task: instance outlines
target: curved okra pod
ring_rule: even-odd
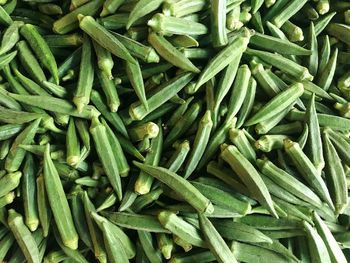
[[[295,14],[306,4],[307,0],[301,0],[303,1],[298,0],[294,0],[290,3],[286,5],[285,5],[283,9],[274,17],[271,20],[276,26],[280,28],[281,26]]]
[[[110,14],[114,14],[117,9],[126,1],[124,0],[106,0],[103,5],[103,8],[100,14],[101,18],[102,17],[106,16]]]
[[[300,83],[296,83],[286,90],[280,93],[271,100],[249,119],[246,121],[245,125],[249,126],[266,120],[281,112],[282,111],[287,107],[294,104],[297,98],[298,98],[302,95],[304,91],[304,86]]]
[[[148,110],[148,106],[147,101],[145,90],[144,83],[142,76],[141,69],[139,63],[137,59],[135,59],[135,63],[132,63],[126,62],[126,71],[127,75],[129,78],[132,86],[137,96],[142,104],[145,108],[147,110]]]
[[[111,222],[107,219],[101,216],[94,212],[92,212],[91,215],[96,223],[104,234],[108,234],[113,236],[115,238],[119,239],[122,244],[123,249],[125,250],[126,256],[130,259],[134,257],[135,255],[135,247],[130,238],[126,235],[122,229],[121,229],[115,224]],[[107,249],[107,254],[108,252],[108,247]]]
[[[119,170],[115,156],[107,135],[106,127],[101,124],[97,118],[93,118],[91,123],[90,132],[94,140],[96,149],[100,160],[102,164],[108,178],[110,182],[117,194],[120,201],[122,197],[122,189],[120,175]]]
[[[144,163],[148,165],[157,166],[159,163],[163,146],[163,131],[161,127],[156,137],[152,139],[151,143],[150,150],[146,155]],[[136,192],[142,195],[143,194],[148,194],[151,189],[151,188],[153,181],[153,177],[143,171],[141,171],[135,183],[135,192]],[[158,122],[158,126],[161,126],[161,122],[159,120]]]
[[[113,32],[113,35],[128,49],[131,54],[132,55],[140,59],[145,62],[150,63],[158,63],[160,59],[158,55],[152,47],[146,46],[141,43],[137,41],[120,34]]]
[[[121,144],[116,136],[113,131],[103,119],[102,120],[102,124],[106,127],[106,131],[108,138],[109,141],[111,145],[114,150],[115,156],[120,174],[121,177],[125,177],[128,176],[128,175],[130,168],[121,146]]]
[[[46,237],[48,236],[50,227],[51,219],[52,214],[50,209],[47,195],[45,187],[44,177],[42,172],[40,172],[39,175],[36,180],[37,198],[36,202],[37,200],[38,213],[40,224],[41,227],[43,232],[43,236]]]
[[[27,24],[26,24],[21,27],[20,32],[24,37],[27,41],[40,61],[48,70],[52,75],[56,84],[59,84],[58,70],[56,60],[46,42],[40,34],[33,25]]]
[[[310,160],[301,149],[298,143],[292,141],[288,139],[284,141],[284,147],[287,154],[292,160],[295,165],[297,169],[303,177],[318,195],[328,204],[330,208],[334,209],[333,203],[326,185],[321,176],[319,171],[315,167]]]
[[[40,83],[45,80],[46,80],[46,77],[38,61],[31,50],[26,42],[27,41],[22,40],[16,44],[20,61],[25,70],[30,74],[33,79],[40,82]]]
[[[9,212],[8,223],[10,230],[11,230],[27,261],[31,263],[40,262],[39,256],[39,252],[37,244],[32,234],[25,224],[24,225],[23,217],[13,209],[10,209]]]
[[[291,60],[280,55],[264,51],[255,50],[251,49],[247,49],[246,53],[252,56],[256,56],[261,59],[265,62],[279,69],[284,72],[285,72],[298,79],[303,80],[308,80],[312,81],[313,77],[310,73],[307,68],[302,66]]]
[[[199,231],[199,229],[194,226],[175,214],[175,213],[167,211],[161,211],[158,215],[158,219],[162,226],[168,230],[174,235],[184,240],[192,245],[199,247],[206,247],[206,245],[204,239]]]
[[[140,102],[136,102],[130,105],[129,109],[129,113],[130,117],[134,120],[141,120],[147,115],[151,112],[155,110],[166,102],[170,99],[187,85],[191,80],[194,77],[192,73],[186,73],[186,72],[177,76],[161,85],[157,88],[157,92],[150,96],[147,100],[148,108],[150,109],[146,110],[145,108]]]
[[[172,172],[167,169],[160,167],[153,167],[149,165],[140,163],[134,161],[133,163],[139,168],[148,174],[154,177],[165,184],[176,192],[180,196],[196,209],[200,213],[206,212],[209,214],[213,211],[213,207],[210,201],[205,197],[189,182],[177,174]]]
[[[142,231],[138,230],[137,232],[140,243],[146,256],[150,262],[159,263],[163,262],[162,257],[160,250],[154,248],[153,243],[155,242],[153,242],[151,233],[145,232],[147,231]]]
[[[192,182],[191,182],[201,193],[209,199],[210,199],[212,203],[221,207],[225,207],[231,209],[235,212],[241,215],[245,215],[250,213],[251,211],[251,206],[248,202],[240,200],[231,194],[224,191],[225,190],[218,189],[214,186],[194,181]]]
[[[224,98],[232,87],[232,85],[235,79],[238,69],[239,65],[240,57],[239,57],[235,59],[224,69],[216,88],[215,99],[215,107],[213,115],[213,120],[214,124],[217,121],[219,108]]]
[[[243,242],[256,243],[273,243],[272,239],[257,229],[248,225],[241,223],[228,219],[216,219],[213,223],[218,232],[225,238],[231,240],[235,240]]]
[[[315,211],[314,213],[314,220],[316,229],[318,233],[321,237],[323,239],[328,251],[330,257],[332,261],[336,261],[342,263],[346,263],[347,261],[338,243],[334,237],[330,229],[327,225]]]
[[[119,96],[117,92],[116,86],[114,83],[112,79],[109,79],[106,73],[99,69],[97,69],[97,73],[98,79],[106,98],[107,98],[107,104],[111,112],[117,112],[120,105],[120,101]]]
[[[291,55],[301,55],[306,56],[311,55],[311,50],[309,50],[287,40],[259,33],[256,32],[251,38],[250,40],[250,44],[259,48],[265,49],[265,50],[273,52],[276,52],[280,54]]]
[[[87,247],[92,248],[92,243],[90,235],[91,234],[87,232],[88,226],[86,220],[84,209],[84,205],[82,199],[83,193],[84,193],[81,187],[82,186],[76,185],[72,190],[69,201],[72,209],[72,215],[77,232],[79,235],[79,237]]]
[[[13,69],[14,72],[17,78],[22,85],[30,94],[35,95],[51,96],[47,91],[36,83],[36,82],[25,76],[16,68],[17,69]]]
[[[78,245],[78,238],[79,238],[74,225],[71,212],[65,194],[59,175],[51,159],[50,154],[50,145],[47,143],[44,155],[44,167],[43,171],[45,186],[46,191],[55,222],[63,242],[67,247],[73,249],[77,249]]]
[[[224,143],[227,137],[229,129],[235,127],[237,119],[235,118],[230,119],[232,120],[225,120],[221,127],[218,128],[212,136],[209,141],[209,143],[198,165],[197,170],[200,170],[211,159],[217,151],[219,146],[223,143]]]
[[[207,27],[201,23],[195,22],[188,23],[187,19],[168,16],[160,13],[156,13],[149,21],[148,19],[147,25],[151,27],[153,31],[163,36],[167,36],[175,34],[178,35],[202,35],[207,33],[208,31]],[[227,43],[227,38],[226,41]]]
[[[247,159],[252,163],[254,163],[256,159],[256,155],[255,150],[246,135],[245,131],[233,128],[232,127],[229,131],[229,136],[231,141]]]
[[[34,167],[35,163],[31,154],[27,154],[23,169],[22,184],[22,190],[24,209],[25,223],[32,232],[36,230],[39,224],[39,219],[37,205],[35,197],[36,197],[36,184]]]
[[[188,130],[193,124],[197,118],[200,112],[201,108],[201,102],[195,102],[178,121],[170,131],[165,139],[164,144],[165,147],[169,147],[172,144],[178,139],[185,133],[188,131]]]
[[[119,212],[102,212],[102,215],[106,217],[110,222],[114,224],[124,228],[145,231],[149,232],[162,233],[169,233],[169,231],[162,226],[155,216],[138,214],[133,213]]]
[[[179,1],[165,1],[163,5],[163,9],[162,10],[165,15],[177,17],[182,17],[201,11],[205,7],[206,3],[204,0],[183,0]]]
[[[9,173],[0,178],[0,182],[3,186],[0,192],[0,197],[2,197],[6,195],[12,191],[16,188],[17,188],[20,182],[20,178],[22,177],[22,172],[16,171],[18,172]]]
[[[338,214],[342,214],[344,210],[348,203],[348,195],[346,178],[342,164],[341,160],[327,133],[328,132],[324,132],[322,137],[323,141],[326,163],[327,163],[326,168],[326,178],[327,186],[329,187],[330,191],[334,204],[336,210],[334,211]]]
[[[155,50],[159,53],[161,57],[168,61],[172,64],[178,67],[187,71],[191,71],[196,73],[200,72],[198,68],[181,52],[177,49],[166,39],[162,36],[154,32],[150,32],[148,36],[148,40]]]
[[[114,64],[114,62],[110,52],[98,44],[97,42],[93,41],[93,44],[97,59],[99,69],[105,73],[108,77],[109,79],[113,79],[112,71]]]
[[[51,93],[55,96],[60,98],[64,98],[67,97],[68,92],[67,91],[64,87],[61,86],[47,81],[43,81],[42,83],[45,88]]]
[[[349,129],[350,125],[350,120],[347,118],[345,118],[333,115],[318,113],[317,114],[317,118],[321,127],[329,127],[334,130],[340,131],[344,131]],[[304,121],[306,113],[294,109],[289,112],[288,116],[287,116],[289,120],[294,121]]]
[[[335,72],[338,55],[338,49],[336,48],[333,53],[320,76],[320,77],[317,82],[318,86],[322,88],[327,91],[330,87],[331,83],[332,83]]]
[[[0,53],[1,55],[9,51],[16,45],[20,38],[19,31],[20,27],[24,24],[22,21],[15,21],[7,28],[3,34],[3,35],[0,47]]]
[[[189,158],[186,163],[185,169],[184,178],[188,178],[196,168],[200,160],[204,153],[206,147],[208,143],[210,135],[213,125],[213,123],[211,119],[211,113],[208,109],[200,121],[195,138],[192,149],[190,152],[190,154]]]
[[[309,247],[310,249],[310,253],[312,261],[317,262],[321,262],[330,263],[331,261],[327,248],[324,242],[319,234],[314,227],[313,227],[308,223],[304,221],[304,229],[305,229]]]
[[[211,11],[210,15],[211,23],[211,35],[212,43],[214,47],[219,47],[227,45],[228,41],[228,39],[226,29],[226,15],[222,15],[222,14],[226,14],[226,1],[220,0],[216,0],[211,2]]]
[[[189,141],[186,140],[181,143],[174,143],[173,148],[174,146],[175,150],[172,155],[169,159],[165,166],[165,168],[169,169],[171,171],[176,173],[180,168],[184,162],[190,150],[190,146]]]
[[[73,116],[80,118],[90,119],[99,116],[100,114],[95,107],[88,105],[83,108],[82,112],[78,112],[77,109],[73,105],[73,104],[66,100],[52,97],[33,95],[22,95],[11,93],[9,95],[18,101],[28,104],[35,107],[41,108],[46,110]],[[41,103],[46,100],[45,104]]]
[[[188,108],[189,104],[191,103],[194,98],[195,97],[189,97],[184,104],[181,104],[173,113],[170,117],[166,124],[167,127],[171,127],[174,126],[177,121],[181,118]]]
[[[128,133],[126,129],[125,125],[122,120],[119,116],[118,113],[114,112],[113,113],[109,111],[99,92],[95,90],[92,90],[91,95],[91,100],[95,107],[100,111],[102,116],[117,130],[120,134],[127,138],[128,138]]]
[[[225,147],[223,151],[221,152],[221,156],[231,167],[234,170],[251,193],[261,204],[267,208],[274,217],[278,218],[278,216],[273,205],[273,202],[266,186],[260,175],[255,168],[239,151],[235,146],[231,145]]]
[[[89,198],[87,193],[86,190],[83,194],[82,198],[84,207],[84,211],[86,220],[92,243],[92,249],[97,260],[102,263],[106,263],[107,261],[107,254],[105,249],[105,245],[103,241],[103,237],[101,232],[93,217],[92,218],[92,213],[96,212],[94,205]]]
[[[65,34],[79,27],[78,18],[77,16],[80,14],[85,15],[93,15],[97,13],[99,9],[103,4],[105,0],[92,0],[80,6],[64,16],[60,18],[53,23],[53,31],[59,34]]]
[[[251,73],[247,65],[243,64],[245,65],[240,66],[238,70],[236,78],[233,86],[229,103],[228,110],[226,117],[227,120],[231,119],[236,116],[242,105],[246,96],[247,91],[249,87],[249,82],[251,75]]]
[[[0,104],[5,107],[12,110],[21,111],[22,109],[21,105],[17,102],[7,95],[7,92],[4,87],[0,86]]]
[[[240,57],[246,49],[249,42],[250,37],[250,33],[248,29],[244,29],[242,36],[239,36],[232,41],[229,45],[222,50],[213,58],[210,61],[201,73],[195,87],[195,91],[194,92],[198,90],[203,84],[213,77],[234,60]]]
[[[66,150],[67,154],[66,159],[67,164],[73,166],[77,165],[80,160],[80,144],[77,136],[75,124],[73,118],[71,118],[69,122],[68,128],[66,136]]]
[[[18,170],[24,159],[26,152],[25,150],[18,146],[21,144],[28,144],[32,142],[37,131],[39,124],[41,121],[40,117],[34,121],[29,125],[17,136],[15,140],[12,144],[9,152],[6,158],[5,163],[5,168],[7,171],[14,172]]]
[[[93,84],[94,78],[94,69],[92,61],[92,45],[89,38],[85,33],[83,40],[82,51],[80,65],[79,73],[79,77],[75,93],[73,99],[73,103],[77,106],[78,112],[82,112],[83,108],[89,103],[90,99],[90,95]]]
[[[202,214],[198,214],[198,215],[200,226],[208,246],[211,252],[215,255],[216,259],[220,262],[227,263],[234,263],[238,262],[225,241],[221,236],[214,226],[206,216]]]
[[[308,144],[307,144],[310,150],[310,158],[312,162],[318,171],[322,171],[325,165],[324,157],[323,156],[323,150],[320,130],[319,123],[315,106],[315,94],[313,94],[310,100],[307,111],[306,118],[306,122],[308,126],[309,129]]]
[[[97,23],[93,17],[89,16],[85,16],[81,15],[79,18],[79,25],[82,30],[90,36],[93,40],[116,56],[121,58],[131,63],[135,62],[133,57],[131,56],[129,52],[122,43],[101,25]]]

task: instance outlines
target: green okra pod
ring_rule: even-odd
[[[94,78],[94,68],[92,64],[92,45],[90,40],[86,34],[85,34],[83,38],[82,52],[81,57],[79,73],[79,77],[76,90],[73,99],[73,103],[77,106],[78,112],[82,112],[83,108],[89,103],[90,99],[90,95],[93,84]]]
[[[13,209],[10,209],[9,212],[8,222],[10,230],[11,230],[14,236],[24,255],[28,262],[34,263],[35,262],[40,262],[39,257],[39,252],[38,247],[30,231],[24,223],[23,218],[22,216]]]
[[[213,207],[210,201],[205,197],[190,183],[183,178],[167,169],[160,167],[153,167],[149,165],[139,163],[134,161],[134,164],[145,172],[152,176],[161,181],[178,193],[181,197],[194,207],[197,211],[210,213],[213,212]],[[179,192],[179,189],[186,189],[186,191]]]
[[[64,190],[57,171],[51,159],[50,154],[50,145],[47,143],[44,156],[44,167],[43,171],[44,177],[45,187],[48,198],[53,215],[55,221],[63,243],[69,248],[75,250],[78,246],[78,238],[79,238],[74,225],[71,212],[65,195]]]
[[[79,18],[79,25],[82,30],[90,36],[93,40],[116,56],[121,58],[131,63],[135,63],[134,59],[129,52],[121,42],[102,26],[96,22],[94,18],[90,16],[85,16],[81,15]]]
[[[58,72],[56,60],[46,42],[37,30],[33,26],[29,24],[26,24],[21,27],[20,32],[24,37],[27,41],[40,61],[44,66],[46,68],[47,68],[52,75],[57,85],[59,82]]]

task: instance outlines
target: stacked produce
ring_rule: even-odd
[[[150,262],[195,263],[214,262],[301,262],[344,263],[350,261],[350,207],[348,193],[350,178],[350,4],[346,1],[313,0],[24,0],[0,0],[0,262],[79,262]]]

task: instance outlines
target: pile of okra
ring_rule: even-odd
[[[0,0],[0,262],[13,263],[94,263],[126,263],[203,263],[208,262],[231,263],[343,263],[350,262],[350,205],[348,191],[350,187],[350,1],[332,0]]]

